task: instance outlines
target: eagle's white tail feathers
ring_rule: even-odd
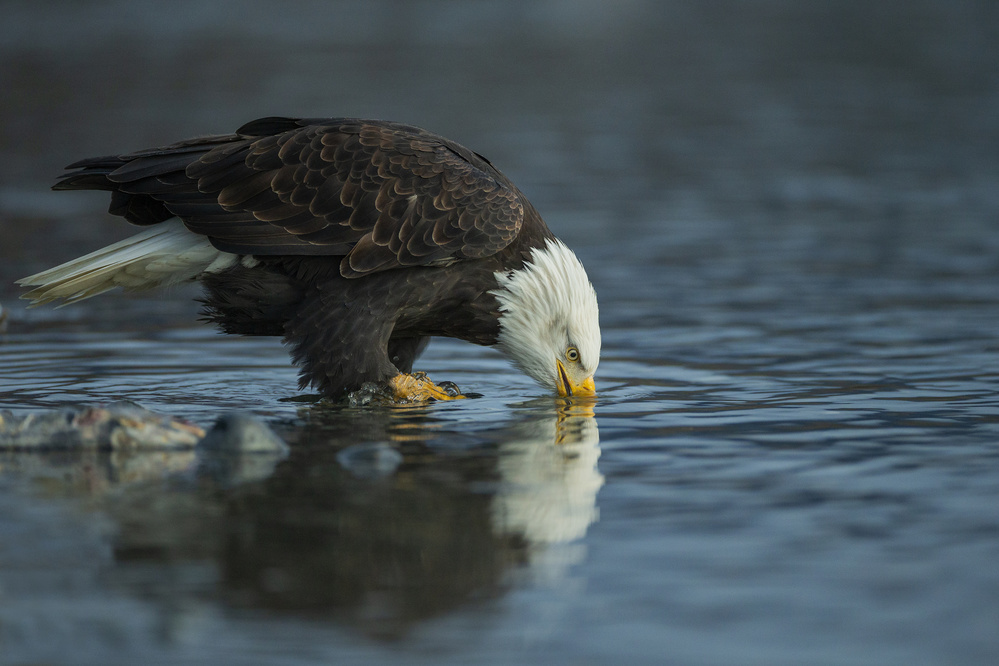
[[[222,252],[214,248],[205,237],[188,231],[180,220],[171,220],[156,225],[136,235],[40,273],[18,280],[19,285],[36,287],[22,296],[35,306],[57,300],[64,300],[66,305],[94,296],[118,287],[131,291],[145,290],[175,284],[194,279],[204,272],[217,272],[235,264],[240,258],[236,255]]]

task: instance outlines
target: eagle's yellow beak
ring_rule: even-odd
[[[596,397],[595,384],[592,376],[588,377],[578,384],[572,382],[567,371],[561,361],[556,358],[557,372],[557,392],[560,397],[572,397],[576,396],[585,397]]]

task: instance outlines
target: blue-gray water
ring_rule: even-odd
[[[25,410],[127,398],[207,426],[226,410],[252,409],[292,443],[292,454],[273,469],[232,486],[202,487],[168,474],[186,459],[6,454],[0,459],[0,664],[316,663],[993,664],[999,660],[999,74],[999,14],[990,2],[548,2],[6,3],[0,8],[0,303],[9,314],[0,344],[0,409]],[[511,176],[584,261],[600,297],[604,344],[594,415],[566,414],[493,351],[447,341],[433,344],[419,366],[482,397],[418,408],[325,409],[294,401],[296,376],[279,341],[228,338],[198,324],[194,287],[150,298],[105,296],[70,308],[25,310],[11,281],[129,234],[128,226],[104,214],[105,196],[46,191],[60,167],[81,157],[148,147],[272,114],[379,116],[419,124],[472,146]],[[374,465],[364,455],[393,449],[402,464]]]

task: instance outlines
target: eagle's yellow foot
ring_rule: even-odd
[[[443,382],[439,386],[430,380],[423,371],[410,374],[400,374],[389,380],[388,385],[392,391],[396,400],[411,402],[425,402],[431,400],[451,400],[465,398],[453,382]]]

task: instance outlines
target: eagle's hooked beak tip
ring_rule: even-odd
[[[596,397],[595,383],[592,375],[581,382],[577,384],[572,382],[564,366],[560,360],[556,359],[557,370],[556,383],[557,392],[559,397]]]

